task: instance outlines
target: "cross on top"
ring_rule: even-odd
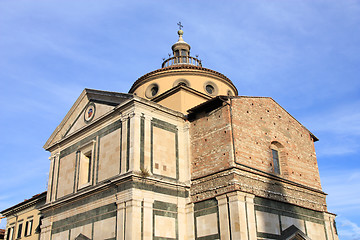
[[[179,23],[176,24],[178,25],[180,30],[181,30],[183,26],[180,21]]]

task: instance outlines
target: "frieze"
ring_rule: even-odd
[[[215,197],[215,196],[236,190],[253,194],[257,196],[271,199],[283,202],[287,202],[293,204],[319,211],[326,211],[325,194],[285,183],[284,183],[258,175],[256,176],[251,173],[242,171],[238,169],[233,169],[199,179],[192,182],[190,193],[192,201],[196,202]]]

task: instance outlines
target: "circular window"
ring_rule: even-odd
[[[186,86],[189,87],[190,85],[189,81],[185,79],[178,79],[174,82],[173,87],[180,85]]]
[[[218,93],[218,89],[216,85],[212,82],[206,82],[204,85],[204,89],[207,94],[212,95],[217,95]]]
[[[148,86],[146,90],[145,94],[147,98],[151,98],[155,97],[158,94],[159,90],[159,86],[156,84],[152,84]]]
[[[227,95],[230,96],[234,96],[233,92],[230,90],[228,90]]]
[[[154,96],[157,94],[159,89],[158,90],[158,86],[153,86],[150,91],[151,91],[151,95]]]
[[[206,85],[206,90],[208,93],[212,95],[214,93],[215,89],[212,85]]]

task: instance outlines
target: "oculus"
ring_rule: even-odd
[[[150,84],[147,88],[145,94],[147,98],[151,98],[155,97],[158,93],[159,92],[159,88],[158,84],[154,83],[152,84]]]
[[[94,104],[92,103],[90,103],[86,108],[84,114],[84,120],[85,122],[89,122],[94,118],[95,112],[96,109]]]

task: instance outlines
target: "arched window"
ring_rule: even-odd
[[[270,147],[272,164],[272,172],[276,174],[281,174],[282,172],[282,168],[281,170],[282,164],[283,162],[284,164],[285,159],[283,159],[284,157],[284,148],[282,144],[276,141],[275,141],[273,142],[272,142]]]
[[[275,174],[280,174],[280,169],[279,154],[278,150],[272,149],[271,148],[272,154],[273,170]]]

